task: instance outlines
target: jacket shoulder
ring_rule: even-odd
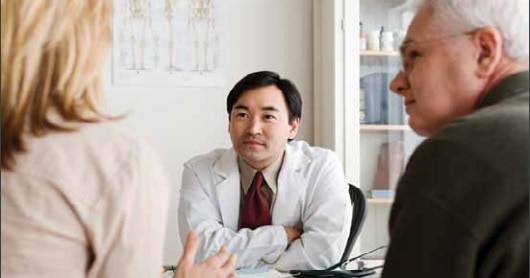
[[[316,146],[312,146],[307,143],[307,142],[299,140],[295,141],[293,141],[289,142],[289,145],[292,150],[296,152],[302,152],[306,154],[307,155],[315,157],[319,157],[336,156],[335,152],[329,149]]]
[[[194,167],[192,168],[201,167],[213,167],[214,164],[218,161],[226,154],[231,150],[229,149],[216,149],[204,154],[196,155],[184,163],[185,167]]]

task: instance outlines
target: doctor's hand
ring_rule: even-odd
[[[236,277],[235,271],[236,259],[236,254],[229,254],[223,246],[217,254],[211,256],[198,264],[194,263],[199,243],[198,235],[191,230],[188,234],[183,253],[173,277],[176,278],[197,278],[210,277],[217,278]]]
[[[288,227],[284,227],[285,230],[287,235],[288,244],[289,244],[295,240],[301,237],[301,232],[293,228]]]

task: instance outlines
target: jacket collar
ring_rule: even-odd
[[[213,167],[213,171],[220,176],[225,179],[232,173],[237,170],[238,170],[237,158],[237,154],[233,148],[231,148],[223,154],[219,160],[215,163]]]
[[[502,100],[510,98],[524,93],[528,94],[529,90],[529,71],[523,71],[506,77],[502,80],[496,85],[485,95],[483,100],[478,104],[478,108],[486,107],[502,101]]]
[[[297,171],[301,169],[311,162],[311,158],[297,147],[296,147],[295,143],[291,144],[288,143],[285,152],[286,152],[283,164],[280,172],[287,171]]]

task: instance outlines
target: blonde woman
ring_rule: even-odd
[[[102,67],[111,43],[111,20],[112,8],[110,0],[1,0],[1,109],[2,113],[1,144],[1,277],[159,277],[162,259],[163,240],[166,226],[168,181],[157,156],[145,142],[113,125],[114,119],[102,112],[101,79]],[[191,235],[178,273],[178,277],[195,277],[205,271],[217,277],[233,276],[234,258],[224,251],[197,266],[190,258],[195,253],[197,237]]]

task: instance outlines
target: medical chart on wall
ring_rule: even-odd
[[[222,0],[114,0],[115,8],[115,13],[113,25],[112,79],[113,85],[162,85],[185,86],[224,86],[224,80],[221,60],[222,50]]]

